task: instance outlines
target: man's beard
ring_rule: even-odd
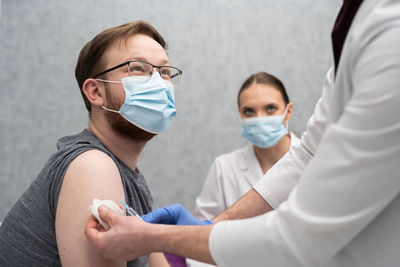
[[[147,141],[153,138],[157,134],[150,133],[141,129],[122,117],[120,114],[108,111],[105,111],[105,117],[112,129],[114,131],[123,137],[129,138],[130,139],[143,140]],[[108,91],[113,89],[106,87],[106,96],[108,100],[108,104],[106,108],[118,111],[122,104],[117,104],[118,101],[114,99]]]

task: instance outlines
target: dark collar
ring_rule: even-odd
[[[335,65],[335,74],[338,67],[342,49],[348,32],[350,28],[352,22],[363,0],[344,0],[343,4],[335,22],[332,32],[332,42],[333,50]]]

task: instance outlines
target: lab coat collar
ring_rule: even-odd
[[[242,160],[240,160],[240,169],[244,171],[248,169],[255,161],[259,166],[259,164],[254,151],[253,146],[254,145],[249,142],[247,144],[242,150],[243,153],[241,153]]]
[[[247,145],[242,149],[241,157],[243,158],[240,161],[239,166],[241,170],[245,171],[249,169],[258,169],[256,168],[257,166],[263,176],[262,172],[261,167],[253,149],[253,144],[247,141]],[[290,147],[299,141],[296,135],[291,132],[289,132],[290,136]],[[258,165],[256,166],[253,165]]]
[[[256,183],[258,179],[262,177],[263,173],[260,165],[258,160],[257,160],[253,147],[252,143],[248,143],[242,150],[240,164],[240,168],[243,173],[243,179],[247,180],[248,185],[252,185]]]

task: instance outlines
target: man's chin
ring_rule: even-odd
[[[132,139],[133,140],[148,141],[152,139],[156,134],[151,133],[144,130],[134,125],[125,119],[123,118],[118,114],[108,114],[112,116],[107,116],[111,127],[117,134],[124,138]]]
[[[128,122],[127,123],[126,125],[120,125],[112,129],[118,133],[118,134],[122,136],[130,139],[144,141],[148,141],[152,139],[156,134],[150,133]]]

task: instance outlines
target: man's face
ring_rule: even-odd
[[[104,69],[110,68],[130,60],[139,60],[148,62],[154,65],[169,65],[167,54],[160,44],[146,35],[141,34],[137,34],[127,39],[126,43],[118,40],[111,45],[106,51],[103,58],[106,64]],[[132,124],[116,113],[105,111],[104,110],[106,119],[114,131],[125,137],[133,139],[149,140],[155,135],[139,128]],[[125,99],[125,93],[122,84],[109,83],[105,83],[105,93],[104,106],[114,110],[119,110]],[[104,79],[112,81],[121,81],[121,79],[128,76],[127,68],[123,67],[106,73]]]

